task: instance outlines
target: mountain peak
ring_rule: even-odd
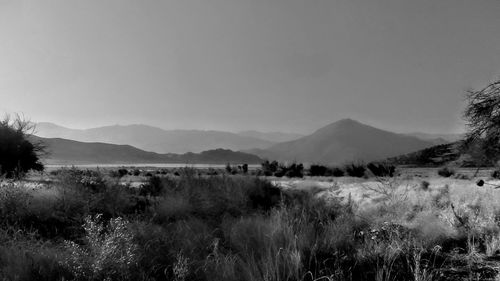
[[[362,128],[371,128],[371,127],[360,122],[349,118],[345,118],[325,126],[317,130],[315,133],[326,134],[324,133],[328,134],[339,131],[355,131]]]
[[[349,118],[345,118],[333,123],[334,124],[338,126],[351,126],[360,125],[364,125],[364,124],[356,120]]]
[[[337,121],[321,128],[311,135],[292,141],[284,143],[280,143],[260,152],[256,152],[260,157],[289,161],[295,160],[301,162],[312,163],[339,164],[351,161],[368,161],[382,160],[391,157],[416,151],[432,146],[433,144],[415,137],[405,136],[373,127],[352,119],[348,118]]]

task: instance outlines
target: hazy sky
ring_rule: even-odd
[[[48,121],[71,127],[82,128],[114,124],[144,123],[168,129],[180,128],[195,129],[285,131],[307,133],[339,119],[349,117],[375,126],[400,132],[419,131],[448,133],[462,130],[460,118],[464,103],[464,91],[472,87],[477,88],[500,76],[500,0],[197,0],[159,0],[11,1],[0,1],[0,111],[21,112],[35,121]]]

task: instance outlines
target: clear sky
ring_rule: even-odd
[[[466,89],[479,87],[500,76],[500,0],[201,0],[126,0],[44,1],[0,0],[0,112],[21,112],[35,121],[48,121],[75,128],[83,128],[115,124],[143,123],[169,129],[210,129],[236,131],[249,129],[306,133],[337,120],[349,117],[371,125],[399,132],[421,131],[439,133],[458,132],[463,127],[460,118]]]

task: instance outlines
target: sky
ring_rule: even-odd
[[[86,0],[0,1],[0,112],[21,113],[36,122],[47,121],[73,128],[85,128],[116,124],[146,124],[167,129],[196,129],[234,131],[251,130],[308,133],[339,119],[351,118],[370,125],[397,132],[455,133],[463,131],[462,115],[466,89],[477,89],[500,77],[500,0],[178,0]]]

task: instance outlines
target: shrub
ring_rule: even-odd
[[[328,170],[329,170],[327,166],[325,166],[317,164],[314,164],[310,166],[309,171],[309,175],[312,176],[323,176],[327,175]]]
[[[148,177],[148,182],[145,184],[141,185],[140,189],[139,190],[139,194],[144,196],[148,195],[149,196],[159,196],[162,192],[163,186],[162,182],[162,178],[157,176],[151,176],[153,177]]]
[[[67,249],[71,254],[62,264],[69,269],[77,280],[126,280],[131,278],[133,272],[133,268],[137,262],[137,246],[133,240],[134,237],[129,229],[129,223],[121,218],[111,219],[107,225],[102,222],[100,214],[93,217],[89,216],[85,218],[85,222],[83,226],[86,235],[85,237],[86,243],[82,246],[67,240],[65,244]]]
[[[396,169],[397,168],[393,165],[382,163],[368,163],[367,168],[372,172],[374,176],[379,177],[393,177]]]
[[[154,203],[152,207],[153,217],[154,220],[161,223],[184,218],[188,217],[192,213],[192,209],[189,202],[189,198],[185,198],[184,196],[172,194],[160,198]]]
[[[233,169],[231,165],[229,164],[231,163],[227,163],[225,167],[226,172],[230,174],[233,172]]]
[[[275,173],[276,173],[278,169],[279,163],[276,161],[269,162],[267,159],[266,161],[261,164],[263,174],[266,176],[271,176]]]
[[[0,247],[0,278],[3,280],[17,280],[22,281],[39,280],[43,281],[62,280],[70,280],[72,276],[61,264],[62,259],[68,255],[63,249],[50,243],[40,243],[27,237],[25,238],[15,238],[6,243],[2,243]]]
[[[346,164],[345,170],[348,175],[352,177],[363,177],[365,174],[366,169],[364,165],[362,164],[353,164],[355,163],[347,165]]]
[[[492,170],[491,177],[495,179],[500,179],[500,171],[497,167],[493,172]]]
[[[294,163],[293,163],[287,167],[285,167],[285,176],[289,177],[290,178],[302,178],[303,176],[303,171],[304,169],[303,164],[299,163],[300,164]]]
[[[121,169],[118,169],[118,173],[120,178],[125,176],[129,174],[127,173],[129,173],[127,169],[123,168],[119,168]]]
[[[345,173],[344,174],[344,170],[342,170],[342,169],[338,167],[334,167],[331,172],[334,177],[343,177]]]
[[[421,182],[420,187],[422,190],[427,191],[429,188],[430,184],[429,182],[424,180],[424,181]]]
[[[17,114],[15,120],[11,120],[9,116],[7,116],[2,120],[0,120],[0,176],[4,176],[8,178],[20,177],[30,170],[42,171],[44,167],[39,158],[41,153],[43,152],[43,145],[40,143],[36,143],[29,139],[34,129],[34,124],[24,119]]]
[[[455,174],[455,170],[451,169],[453,168],[446,167],[444,167],[438,170],[438,175],[442,176],[443,177],[449,177]]]

